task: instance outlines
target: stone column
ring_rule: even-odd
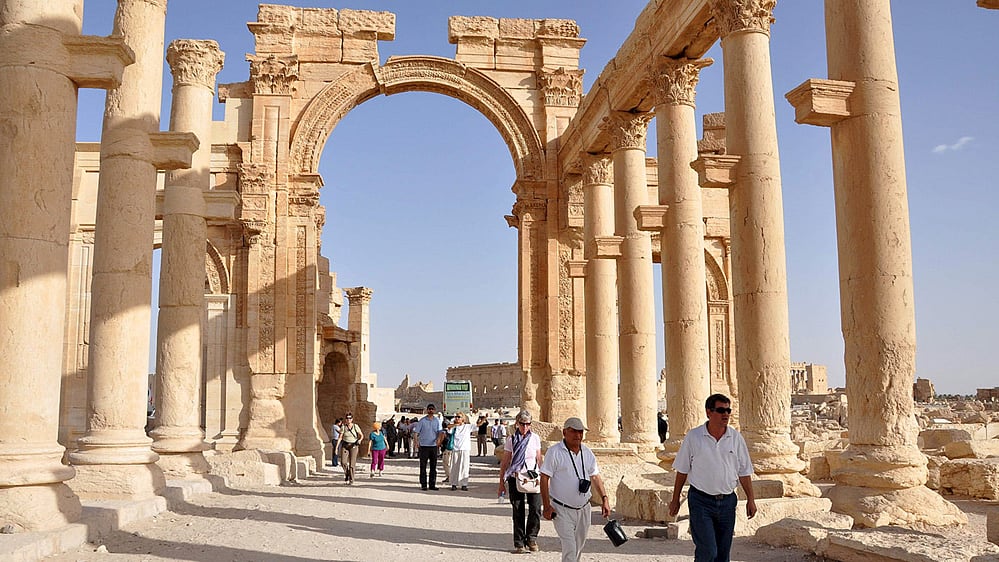
[[[157,168],[174,169],[189,166],[191,154],[198,142],[190,133],[158,133],[161,94],[166,0],[119,0],[113,32],[123,36],[126,44],[134,50],[136,63],[126,68],[121,85],[107,94],[101,149],[101,169],[96,214],[89,362],[87,433],[78,440],[78,450],[68,456],[77,469],[77,476],[70,484],[82,498],[141,498],[153,496],[165,485],[162,471],[154,464],[158,457],[145,433],[148,374],[151,269]]]
[[[704,403],[710,392],[710,374],[704,238],[704,216],[698,175],[691,166],[698,156],[694,97],[700,69],[713,64],[713,60],[668,59],[654,76],[656,87],[656,110],[659,181],[659,204],[668,207],[662,232],[662,282],[666,368],[666,396],[671,434],[659,456],[669,468],[687,432],[704,422]]]
[[[965,515],[926,486],[926,457],[918,450],[912,391],[916,349],[911,250],[900,103],[889,0],[827,0],[825,7],[829,80],[811,80],[788,94],[799,122],[831,126],[840,282],[841,319],[845,346],[846,385],[849,404],[849,447],[840,455],[829,459],[836,486],[828,493],[835,511],[852,516],[857,524],[866,526],[927,524],[940,525],[967,523]]]
[[[131,55],[120,40],[80,36],[81,22],[77,0],[34,2],[0,0],[0,133],[0,327],[0,413],[0,521],[14,525],[17,530],[37,531],[57,528],[80,519],[80,500],[64,482],[74,477],[74,469],[61,463],[64,449],[58,442],[60,385],[65,315],[78,87],[113,88],[119,83],[124,65],[131,63]]]
[[[658,445],[657,425],[656,356],[651,235],[639,229],[635,213],[639,206],[648,204],[648,192],[645,168],[647,126],[653,114],[613,111],[601,125],[610,136],[613,149],[615,224],[615,235],[622,238],[617,266],[619,315],[620,383],[622,422],[622,441],[648,446],[649,450]]]
[[[200,416],[202,373],[202,326],[205,286],[205,246],[207,237],[204,192],[210,189],[212,110],[216,74],[221,70],[224,56],[215,41],[176,40],[170,44],[166,55],[174,77],[170,130],[194,133],[202,142],[193,156],[191,169],[171,172],[166,177],[163,210],[163,238],[159,287],[159,308],[157,338],[156,427],[151,433],[154,451],[160,454],[159,466],[168,474],[182,476],[191,473],[207,473],[209,468],[201,452],[211,447],[205,441]]]
[[[585,312],[586,418],[590,430],[587,440],[600,443],[619,443],[620,437],[617,421],[618,415],[618,374],[619,362],[618,345],[617,276],[615,260],[598,258],[596,249],[599,237],[614,236],[614,195],[611,162],[607,155],[588,156],[584,157],[583,181],[584,205],[584,244],[586,255],[584,296]]]
[[[740,425],[748,443],[757,475],[785,480],[785,495],[819,495],[818,490],[800,474],[806,463],[797,457],[798,447],[790,440],[790,358],[782,198],[769,49],[769,30],[776,0],[709,0],[721,36],[724,58],[726,141],[728,153],[742,157],[736,169],[735,183],[730,192],[734,320],[738,351],[736,360],[740,405]]]
[[[348,316],[348,330],[359,334],[360,339],[359,362],[359,375],[362,380],[354,382],[366,382],[370,374],[370,353],[369,349],[370,335],[370,304],[373,292],[370,288],[362,287],[344,289],[349,301]]]

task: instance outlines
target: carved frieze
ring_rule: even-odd
[[[582,182],[584,186],[599,184],[608,185],[613,184],[613,169],[612,160],[608,154],[594,154],[584,153],[583,158],[583,178]]]
[[[243,233],[243,244],[248,247],[256,245],[261,242],[261,237],[267,229],[267,221],[245,219],[241,219],[240,221]]]
[[[266,56],[247,55],[247,59],[250,63],[250,73],[254,88],[254,94],[273,94],[290,95],[294,93],[299,71],[299,64],[297,55],[290,55],[278,56],[273,54]]]
[[[639,112],[611,111],[603,120],[600,126],[611,138],[614,149],[637,149],[646,150],[646,139],[649,122],[654,115],[649,112]]]
[[[224,56],[217,42],[212,40],[201,40],[179,39],[171,42],[167,50],[166,59],[173,75],[175,85],[193,85],[202,86],[211,90],[215,90],[216,75],[223,68]]]
[[[299,225],[296,229],[296,282],[295,305],[296,331],[296,346],[295,351],[297,372],[307,372],[306,364],[306,344],[307,332],[306,327],[309,323],[307,317],[308,283],[312,280],[310,276],[306,274],[308,261],[307,228]]]
[[[518,198],[513,207],[513,213],[521,224],[525,221],[533,221],[546,220],[547,216],[547,201],[543,199],[531,198],[533,199],[524,199]]]
[[[546,106],[567,107],[578,107],[582,94],[583,83],[582,82],[583,70],[574,70],[561,67],[554,70],[542,69],[537,75],[539,89],[544,93]]]
[[[238,166],[239,178],[239,191],[244,194],[257,193],[268,193],[274,182],[274,173],[266,164],[260,163],[243,163]]]
[[[771,25],[774,21],[773,12],[776,5],[776,0],[709,0],[711,11],[714,17],[721,39],[733,33],[743,31],[750,31],[761,32],[769,35]]]
[[[558,311],[559,317],[558,342],[560,365],[566,367],[573,365],[573,286],[572,279],[569,274],[569,262],[572,252],[568,247],[560,245],[559,253],[558,278],[559,289],[558,300]]]
[[[289,208],[289,215],[299,217],[308,217],[319,205],[319,193],[306,194],[289,196],[288,200]]]
[[[656,95],[656,104],[695,106],[695,91],[701,69],[713,64],[713,59],[666,58],[654,74],[653,79]]]
[[[258,345],[260,362],[257,367],[265,372],[273,372],[274,366],[275,328],[275,317],[274,313],[275,301],[274,272],[276,252],[273,244],[260,244],[259,249],[259,277],[257,285],[258,303]]]
[[[580,29],[576,21],[568,19],[541,19],[539,23],[537,34],[538,37],[558,37],[575,38],[579,37]]]

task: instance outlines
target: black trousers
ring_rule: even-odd
[[[429,487],[436,487],[437,469],[438,447],[434,446],[419,446],[420,473],[420,480],[421,488],[427,488],[429,482]],[[428,463],[429,465],[429,481],[428,478]]]
[[[513,507],[513,523],[514,547],[525,547],[536,542],[540,529],[542,505],[541,494],[526,494],[517,490],[515,477],[508,477],[506,481],[507,494]]]

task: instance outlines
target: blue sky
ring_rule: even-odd
[[[342,120],[327,143],[320,166],[326,185],[320,197],[328,212],[322,247],[343,287],[363,285],[374,289],[371,314],[372,364],[382,386],[395,386],[405,374],[440,385],[447,366],[516,360],[516,232],[503,221],[514,201],[512,160],[497,131],[483,116],[457,100],[436,94],[406,93],[366,101]],[[973,393],[975,388],[999,385],[999,371],[988,350],[998,336],[999,300],[992,294],[999,274],[999,228],[993,219],[999,200],[999,67],[993,57],[999,50],[999,11],[979,9],[974,0],[905,0],[892,3],[902,103],[913,247],[917,327],[917,376],[931,379],[940,393]],[[844,385],[832,184],[828,129],[794,124],[792,108],[782,96],[806,79],[826,77],[822,1],[784,0],[778,3],[771,44],[784,196],[792,359],[828,365],[831,385]],[[420,2],[366,1],[350,3],[304,0],[295,5],[392,11],[397,14],[395,41],[380,43],[380,56],[423,54],[454,57],[454,46],[447,43],[447,18],[451,15],[576,19],[587,42],[580,55],[587,89],[632,29],[645,1],[622,0],[612,3],[589,0]],[[252,37],[244,23],[256,20],[256,2],[241,0],[169,0],[166,38],[216,39],[228,58],[218,81],[235,83],[249,77],[245,54],[253,52]],[[708,53],[717,63],[703,72],[698,91],[698,114],[723,111],[721,50],[718,44]],[[79,140],[99,140],[103,92],[83,90],[80,97]],[[85,33],[110,34],[115,1],[86,0]],[[166,76],[162,123],[168,124],[170,76]],[[657,323],[661,334],[661,304],[657,301]],[[660,341],[659,366],[665,363]]]

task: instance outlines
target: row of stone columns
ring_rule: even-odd
[[[0,341],[4,363],[0,376],[0,518],[28,530],[56,528],[79,518],[81,498],[143,498],[157,494],[165,483],[149,438],[144,434],[151,267],[157,170],[190,168],[199,137],[204,140],[192,170],[170,174],[165,203],[163,313],[160,326],[161,422],[155,449],[168,455],[204,449],[198,409],[205,238],[203,190],[209,187],[211,109],[215,77],[223,60],[215,42],[181,41],[171,46],[170,57],[175,80],[172,126],[176,133],[158,133],[166,0],[119,0],[112,38],[82,37],[79,4],[76,0],[54,0],[43,3],[0,0],[0,122],[8,124],[0,138],[0,324],[6,327]],[[87,430],[65,466],[62,447],[57,444],[60,381],[75,138],[77,87],[109,88],[104,118],[92,293]]]

